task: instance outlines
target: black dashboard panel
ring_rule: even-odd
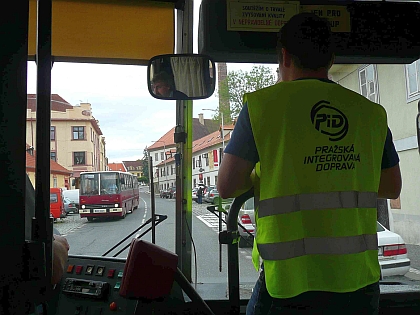
[[[137,300],[129,300],[124,298],[119,295],[119,290],[121,283],[126,259],[97,257],[69,256],[68,268],[60,284],[60,291],[58,297],[56,314],[88,315],[92,314],[135,314],[137,304]]]
[[[87,256],[69,256],[68,269],[57,289],[57,296],[48,303],[50,307],[48,314],[67,315],[95,315],[118,314],[136,315],[141,314],[195,314],[205,314],[200,306],[191,302],[183,293],[178,285],[174,283],[170,296],[153,302],[134,299],[127,299],[120,296],[119,291],[124,271],[125,259]],[[409,283],[387,283],[386,281],[381,284],[380,314],[393,314],[397,311],[403,314],[420,313],[420,286]],[[219,283],[216,289],[214,285],[209,290],[202,288],[199,293],[215,314],[230,314],[230,303],[227,297],[223,299],[208,299],[211,290],[226,292],[226,283]],[[240,300],[241,314],[245,314],[247,300]]]

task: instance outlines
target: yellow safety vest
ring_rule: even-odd
[[[244,100],[248,105],[250,121],[261,164],[259,206],[256,218],[257,230],[255,240],[264,263],[265,276],[267,289],[271,296],[278,298],[289,298],[307,291],[352,292],[379,280],[380,270],[377,254],[376,203],[381,171],[381,162],[387,131],[386,112],[381,106],[337,84],[310,79],[285,82],[245,95]]]

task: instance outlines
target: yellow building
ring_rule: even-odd
[[[142,160],[138,160],[134,161],[124,161],[122,162],[127,170],[129,172],[136,176],[138,178],[139,178],[143,176],[142,163],[143,163]]]
[[[386,109],[388,116],[388,125],[392,132],[394,144],[399,155],[401,172],[403,180],[403,186],[400,198],[388,202],[388,206],[391,210],[393,224],[392,229],[403,237],[407,244],[420,244],[418,233],[420,229],[420,213],[418,209],[420,202],[420,195],[417,189],[420,185],[420,160],[417,133],[420,129],[420,125],[416,118],[419,112],[418,103],[420,96],[420,59],[413,63],[408,65],[400,64],[382,64],[376,65],[372,64],[358,65],[334,65],[331,72],[334,81],[380,104]]]
[[[62,166],[56,162],[51,160],[50,163],[50,187],[54,187],[63,188],[69,189],[70,185],[70,176],[72,172]],[[36,152],[31,146],[27,145],[26,156],[26,171],[33,186],[35,186],[35,181],[36,159]]]
[[[78,106],[73,106],[56,94],[52,94],[51,107],[51,129],[50,133],[51,145],[51,159],[72,171],[72,177],[70,182],[71,188],[78,188],[80,176],[80,172],[87,171],[97,171],[106,170],[107,165],[107,161],[105,153],[105,140],[97,120],[92,115],[91,103],[82,103]],[[27,143],[36,148],[36,98],[34,94],[28,94],[27,119],[26,137]]]

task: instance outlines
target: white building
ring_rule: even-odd
[[[192,184],[194,188],[197,184],[202,183],[208,186],[217,184],[217,179],[219,167],[223,156],[223,140],[221,136],[221,129],[194,141],[192,145]],[[159,174],[159,188],[162,189],[169,187],[175,186],[175,160],[173,156],[157,165],[157,167]],[[224,145],[226,146],[230,139],[230,135],[233,129],[234,125],[224,126]]]
[[[153,170],[151,173],[153,176],[154,186],[155,192],[175,186],[175,173],[173,157],[176,151],[176,145],[174,142],[175,127],[174,127],[166,133],[162,137],[157,140],[153,141],[154,143],[150,146],[147,149],[149,155],[152,159],[153,163]],[[193,118],[193,135],[192,133],[193,141],[199,139],[208,135],[218,130],[219,128],[219,123],[212,119],[204,119],[203,114],[199,114],[199,118]],[[166,162],[166,168],[165,165],[165,160]]]

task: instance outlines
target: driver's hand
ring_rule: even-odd
[[[54,234],[53,236],[55,241],[56,241],[62,244],[67,250],[68,252],[70,247],[66,238],[60,235],[58,235]]]
[[[62,236],[54,234],[53,249],[53,266],[51,283],[54,285],[58,283],[63,275],[67,264],[68,257],[69,245],[66,239]]]

